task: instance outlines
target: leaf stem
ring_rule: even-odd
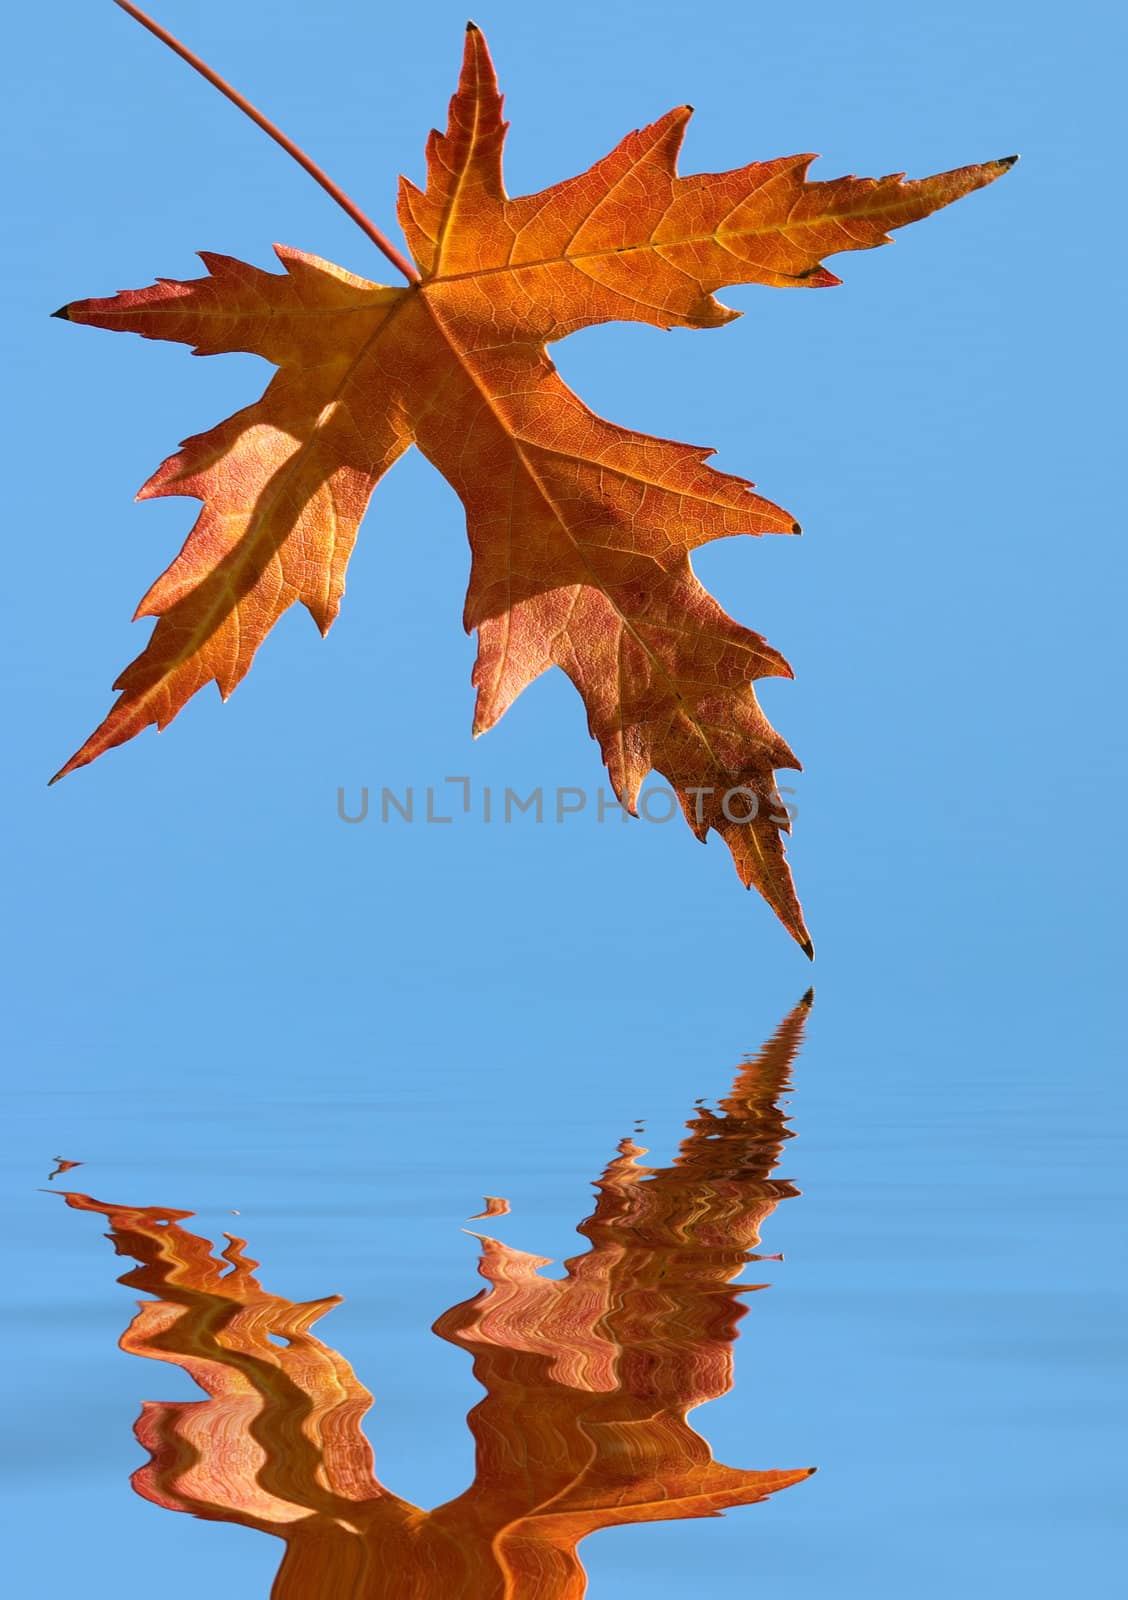
[[[117,5],[178,55],[242,111],[291,156],[330,196],[351,218],[386,257],[413,286],[421,282],[420,274],[413,264],[327,175],[320,167],[245,98],[173,35],[128,0],[113,0]]]

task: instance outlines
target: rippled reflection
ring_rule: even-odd
[[[299,1304],[261,1289],[244,1241],[230,1236],[223,1252],[181,1226],[189,1211],[114,1206],[71,1192],[67,1204],[106,1216],[116,1250],[138,1264],[119,1281],[150,1295],[121,1339],[123,1350],[184,1367],[208,1398],[188,1403],[145,1402],[135,1431],[150,1460],[132,1478],[137,1493],[159,1505],[276,1534],[287,1546],[272,1592],[276,1600],[579,1600],[586,1587],[577,1544],[595,1529],[619,1524],[700,1516],[763,1499],[814,1470],[750,1471],[719,1465],[685,1418],[691,1408],[727,1392],[732,1383],[732,1344],[743,1308],[733,1280],[753,1255],[764,1220],[795,1187],[771,1176],[789,1133],[778,1100],[787,1089],[810,998],[793,1011],[759,1055],[745,1063],[715,1113],[699,1105],[673,1164],[659,1169],[640,1164],[645,1151],[627,1139],[597,1183],[598,1203],[580,1229],[591,1249],[567,1262],[563,1280],[541,1276],[545,1260],[482,1237],[480,1269],[488,1288],[439,1317],[434,1332],[470,1353],[486,1396],[468,1416],[477,1447],[476,1477],[464,1494],[428,1513],[380,1485],[360,1422],[372,1399],[344,1358],[309,1331],[340,1297]],[[486,1214],[499,1215],[505,1202],[492,1198]]]

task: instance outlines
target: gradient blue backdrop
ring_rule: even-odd
[[[744,320],[711,334],[600,327],[553,349],[564,376],[595,409],[627,425],[704,444],[801,517],[805,539],[717,544],[695,562],[726,607],[786,651],[798,677],[763,686],[766,709],[805,761],[792,859],[818,949],[818,989],[785,1170],[805,1192],[773,1217],[764,1246],[788,1255],[745,1323],[735,1393],[697,1416],[720,1458],[744,1466],[821,1465],[814,1482],[726,1520],[615,1531],[585,1546],[595,1600],[773,1591],[796,1600],[1106,1592],[1122,1441],[1116,1408],[1114,1228],[1123,1206],[1121,1031],[1124,746],[1118,693],[1124,565],[1119,424],[1123,363],[1114,311],[1124,246],[1111,114],[1122,98],[1116,18],[1103,8],[807,4],[799,8],[582,0],[563,11],[495,0],[480,11],[508,95],[510,191],[535,189],[584,167],[637,124],[687,99],[696,105],[684,170],[817,149],[817,175],[931,171],[1022,151],[1014,173],[875,252],[834,260],[846,286],[819,292],[729,291]],[[434,1316],[477,1286],[461,1222],[485,1190],[514,1200],[503,1237],[560,1258],[601,1163],[638,1116],[663,1154],[696,1096],[717,1094],[812,979],[808,965],[713,842],[703,850],[681,824],[342,825],[336,788],[424,786],[462,772],[480,786],[595,785],[601,775],[577,696],[557,673],[534,685],[488,738],[470,743],[472,648],[459,627],[468,558],[457,499],[415,453],[377,489],[329,641],[293,610],[226,708],[209,689],[159,739],[150,733],[48,792],[43,785],[109,706],[109,682],[144,643],[130,611],[191,526],[190,501],[131,504],[132,493],[177,442],[248,402],[268,376],[253,357],[211,359],[47,320],[60,302],[197,271],[197,247],[269,264],[276,239],[385,280],[391,271],[343,215],[251,125],[110,4],[65,1],[8,18],[4,275],[8,936],[10,1310],[4,1499],[17,1518],[5,1565],[21,1592],[48,1579],[58,1593],[265,1596],[280,1547],[250,1533],[156,1511],[128,1492],[137,1404],[190,1386],[114,1349],[131,1304],[96,1225],[37,1192],[54,1153],[85,1160],[80,1184],[105,1199],[195,1207],[213,1230],[239,1219],[276,1292],[348,1297],[324,1329],[378,1395],[371,1427],[384,1480],[429,1504],[461,1488],[471,1455],[461,1419],[475,1392],[464,1358],[425,1331]],[[158,0],[160,17],[263,106],[389,228],[398,171],[421,176],[423,141],[454,87],[465,15],[461,7]]]

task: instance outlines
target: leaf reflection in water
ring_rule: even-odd
[[[189,1211],[112,1206],[72,1191],[68,1205],[105,1216],[116,1251],[138,1263],[119,1280],[150,1295],[120,1341],[124,1350],[183,1367],[208,1398],[188,1403],[145,1402],[135,1432],[150,1459],[132,1477],[137,1493],[161,1506],[276,1534],[287,1546],[271,1596],[285,1600],[580,1600],[587,1581],[576,1547],[593,1530],[620,1524],[711,1515],[762,1499],[809,1476],[812,1470],[750,1471],[720,1465],[686,1419],[690,1409],[729,1391],[740,1296],[763,1285],[732,1285],[759,1242],[761,1226],[780,1200],[799,1191],[772,1176],[789,1133],[781,1107],[811,999],[807,995],[756,1058],[747,1060],[715,1112],[699,1105],[672,1165],[657,1169],[640,1164],[645,1151],[628,1139],[598,1181],[595,1212],[579,1226],[591,1249],[567,1262],[560,1281],[540,1275],[547,1261],[482,1236],[480,1269],[488,1288],[439,1317],[434,1332],[470,1353],[486,1396],[468,1416],[477,1449],[476,1478],[463,1495],[427,1512],[381,1486],[361,1423],[372,1399],[343,1357],[309,1331],[340,1297],[297,1303],[262,1290],[243,1241],[230,1235],[222,1253],[181,1226]]]

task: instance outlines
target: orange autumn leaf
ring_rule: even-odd
[[[146,1402],[134,1430],[149,1459],[132,1477],[137,1493],[160,1506],[276,1534],[287,1548],[271,1594],[277,1600],[581,1600],[587,1582],[577,1546],[589,1533],[613,1525],[708,1516],[761,1500],[810,1476],[811,1469],[758,1471],[722,1466],[686,1418],[693,1408],[728,1392],[742,1296],[764,1286],[732,1284],[755,1253],[763,1224],[779,1202],[799,1192],[773,1174],[789,1131],[781,1105],[803,1030],[809,997],[788,1017],[757,1058],[746,1061],[715,1112],[700,1107],[672,1164],[654,1169],[641,1164],[644,1151],[628,1139],[598,1181],[596,1210],[579,1228],[590,1249],[567,1262],[560,1280],[541,1275],[546,1260],[482,1238],[483,1292],[441,1315],[433,1331],[470,1354],[485,1396],[468,1417],[476,1448],[475,1480],[463,1494],[427,1512],[380,1484],[361,1423],[373,1400],[343,1357],[311,1332],[338,1297],[298,1304],[262,1289],[242,1240],[231,1237],[218,1259],[209,1241],[183,1227],[188,1211],[111,1205],[71,1192],[67,1204],[106,1217],[116,1250],[138,1264],[119,1281],[148,1295],[121,1341],[123,1350],[182,1367],[207,1396],[196,1402]]]
[[[793,516],[707,463],[711,450],[626,430],[591,413],[560,379],[545,346],[579,329],[616,319],[701,329],[736,317],[713,297],[726,284],[821,287],[837,283],[822,257],[888,243],[888,234],[995,180],[1012,162],[994,161],[907,183],[902,176],[808,182],[809,154],[750,164],[725,173],[678,176],[676,162],[691,108],[681,106],[625,140],[586,172],[535,195],[509,199],[502,180],[503,107],[484,36],[471,24],[446,132],[429,138],[425,188],[401,179],[399,215],[418,273],[368,224],[368,232],[416,280],[398,289],[361,279],[309,254],[278,246],[281,274],[206,252],[207,277],[72,303],[56,313],[67,320],[185,343],[197,353],[255,352],[279,369],[260,400],[181,447],[141,489],[140,498],[186,494],[204,505],[181,553],[143,598],[136,615],[158,619],[147,647],[116,682],[121,695],[103,723],[62,769],[61,777],[153,724],[162,729],[207,682],[229,696],[281,614],[300,601],[324,633],[338,614],[350,555],[371,491],[413,442],[454,487],[464,505],[473,560],[464,623],[477,634],[475,735],[491,728],[527,685],[557,665],[578,688],[616,793],[631,812],[651,769],[669,780],[697,837],[718,831],[745,885],[757,888],[807,953],[812,949],[783,849],[789,822],[774,775],[799,763],[758,705],[753,682],[792,671],[776,648],[726,615],[693,574],[691,551],[721,536],[799,532]]]

